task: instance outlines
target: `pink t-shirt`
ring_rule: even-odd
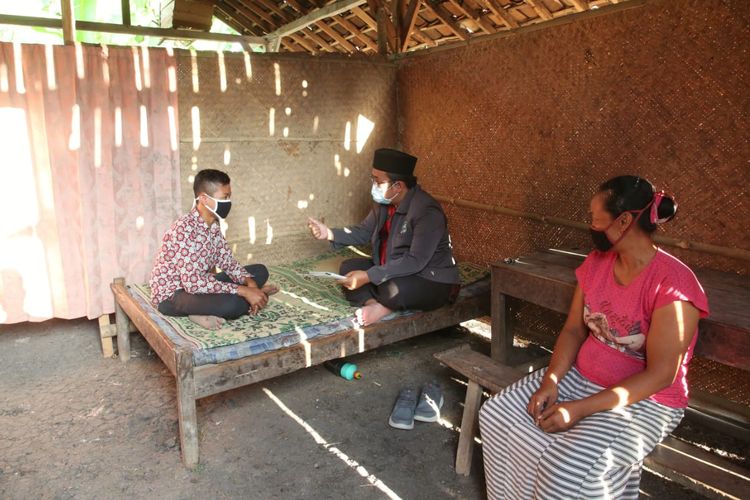
[[[584,321],[590,332],[580,349],[576,361],[576,368],[591,381],[605,387],[613,386],[622,380],[644,370],[647,362],[646,341],[653,312],[657,309],[676,301],[687,301],[699,310],[701,317],[707,317],[709,309],[705,292],[692,271],[675,257],[659,249],[651,261],[627,287],[617,283],[614,277],[615,252],[592,251],[575,273],[584,295]],[[672,385],[652,395],[649,399],[674,408],[685,408],[688,403],[687,369],[697,338],[697,330]]]

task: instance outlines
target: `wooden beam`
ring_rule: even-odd
[[[543,0],[525,0],[536,12],[543,20],[551,20],[553,17],[551,13],[543,2]]]
[[[344,49],[349,52],[356,52],[356,48],[349,42],[337,31],[332,27],[328,25],[325,21],[321,20],[315,23],[319,28],[334,40]]]
[[[131,24],[130,0],[121,0],[122,24],[126,26],[130,26]]]
[[[373,30],[377,32],[377,23],[374,18],[370,14],[359,7],[351,8],[352,13],[358,17]],[[374,16],[376,11],[372,11]]]
[[[499,4],[497,0],[483,0],[486,4],[490,11],[504,23],[505,23],[508,29],[514,29],[519,27],[518,21],[513,17],[511,13],[507,11]]]
[[[465,16],[470,19],[475,21],[480,27],[484,31],[488,34],[491,34],[497,32],[497,30],[489,19],[485,16],[481,15],[480,11],[469,7],[459,0],[447,0]]]
[[[240,4],[243,5],[254,13],[260,18],[264,20],[272,30],[276,29],[280,24],[272,17],[272,13],[266,11],[253,1]]]
[[[424,2],[425,7],[429,10],[446,26],[458,37],[462,40],[465,41],[469,39],[469,34],[464,30],[452,19],[452,15],[440,4],[433,4],[428,0]]]
[[[286,36],[301,30],[319,21],[332,16],[340,14],[349,10],[366,2],[366,0],[336,0],[335,2],[325,7],[313,11],[292,22],[281,27],[268,35],[273,36]]]
[[[250,33],[255,36],[262,36],[263,34],[262,30],[256,26],[248,26],[240,20],[237,12],[233,15],[225,11],[225,7],[216,4],[214,14],[215,16],[240,33]]]
[[[205,40],[238,43],[245,43],[255,45],[265,45],[266,41],[260,37],[226,34],[220,33],[202,32],[195,30],[177,29],[137,26],[125,26],[118,24],[83,21],[75,21],[75,29],[79,31],[111,33],[150,36],[160,38],[194,40]],[[51,28],[56,29],[62,29],[62,19],[4,15],[0,15],[0,24]]]
[[[222,0],[217,6],[227,7],[223,10],[231,9],[240,14],[249,20],[259,28],[260,28],[262,32],[266,34],[274,28],[274,25],[268,23],[264,20],[260,18],[257,14],[242,3],[230,0]]]
[[[307,50],[314,55],[319,52],[316,46],[312,44],[306,39],[298,34],[292,34],[287,37]]]
[[[293,16],[287,13],[282,9],[274,2],[270,0],[256,0],[259,4],[266,8],[270,11],[274,13],[278,16],[286,23],[290,22],[294,20]]]
[[[588,0],[571,0],[576,10],[576,11],[581,12],[588,10],[589,7]]]
[[[73,8],[72,0],[61,0],[62,23],[63,39],[65,44],[73,44],[76,40],[76,25]]]
[[[421,0],[410,0],[402,25],[403,27],[400,40],[400,51],[406,51],[410,37],[415,25],[420,6]]]
[[[339,15],[332,18],[335,22],[339,23],[342,27],[352,33],[354,37],[355,37],[363,43],[364,43],[367,48],[375,52],[378,50],[377,45],[371,38],[366,35],[355,25],[350,21],[346,19],[343,15]]]
[[[378,9],[376,14],[378,27],[377,32],[378,50],[379,54],[384,56],[388,54],[387,30],[386,23],[386,15],[385,9]]]

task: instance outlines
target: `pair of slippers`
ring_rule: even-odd
[[[435,382],[429,382],[423,386],[418,396],[416,388],[410,385],[403,387],[400,391],[389,419],[389,426],[399,429],[408,430],[414,429],[414,421],[429,422],[437,422],[440,418],[440,410],[444,402],[442,388]]]

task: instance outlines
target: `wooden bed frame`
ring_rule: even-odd
[[[490,310],[489,284],[486,291],[470,297],[459,297],[456,303],[430,312],[419,312],[362,328],[354,328],[281,349],[216,364],[194,365],[192,349],[176,346],[128,291],[124,279],[118,278],[110,285],[115,297],[117,342],[119,357],[123,363],[130,359],[130,332],[137,329],[176,379],[178,416],[182,457],[184,465],[193,469],[199,462],[199,451],[196,400],[208,396],[282,375],[329,360],[370,350],[388,344],[458,324],[471,319],[488,315]]]

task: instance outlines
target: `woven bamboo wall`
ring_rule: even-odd
[[[290,55],[250,55],[247,61],[243,55],[200,53],[195,57],[185,51],[178,55],[179,126],[184,210],[192,206],[192,176],[202,168],[214,168],[226,171],[232,179],[233,207],[227,222],[226,236],[239,260],[268,263],[288,262],[324,251],[328,246],[311,238],[305,224],[307,216],[321,217],[334,226],[359,222],[369,208],[369,178],[373,150],[396,144],[395,115],[395,67],[378,62],[334,57],[297,57]],[[375,126],[357,153],[358,130],[362,141],[366,123],[368,119]],[[194,84],[193,65],[197,67],[197,93]],[[193,131],[199,128],[200,142],[196,144]],[[194,127],[196,112],[199,117],[199,127]],[[348,122],[350,142],[345,143]]]
[[[641,7],[452,50],[408,58],[401,62],[398,74],[399,130],[404,149],[420,157],[418,168],[421,183],[433,193],[581,221],[586,219],[589,199],[599,183],[615,175],[633,173],[650,179],[656,186],[676,193],[680,207],[678,217],[663,228],[666,236],[750,250],[750,203],[748,186],[750,179],[750,43],[748,37],[750,2],[735,0],[652,0]],[[463,208],[447,207],[455,249],[459,258],[485,263],[544,247],[573,246],[590,247],[587,233]],[[750,262],[668,248],[690,265],[749,274]]]

